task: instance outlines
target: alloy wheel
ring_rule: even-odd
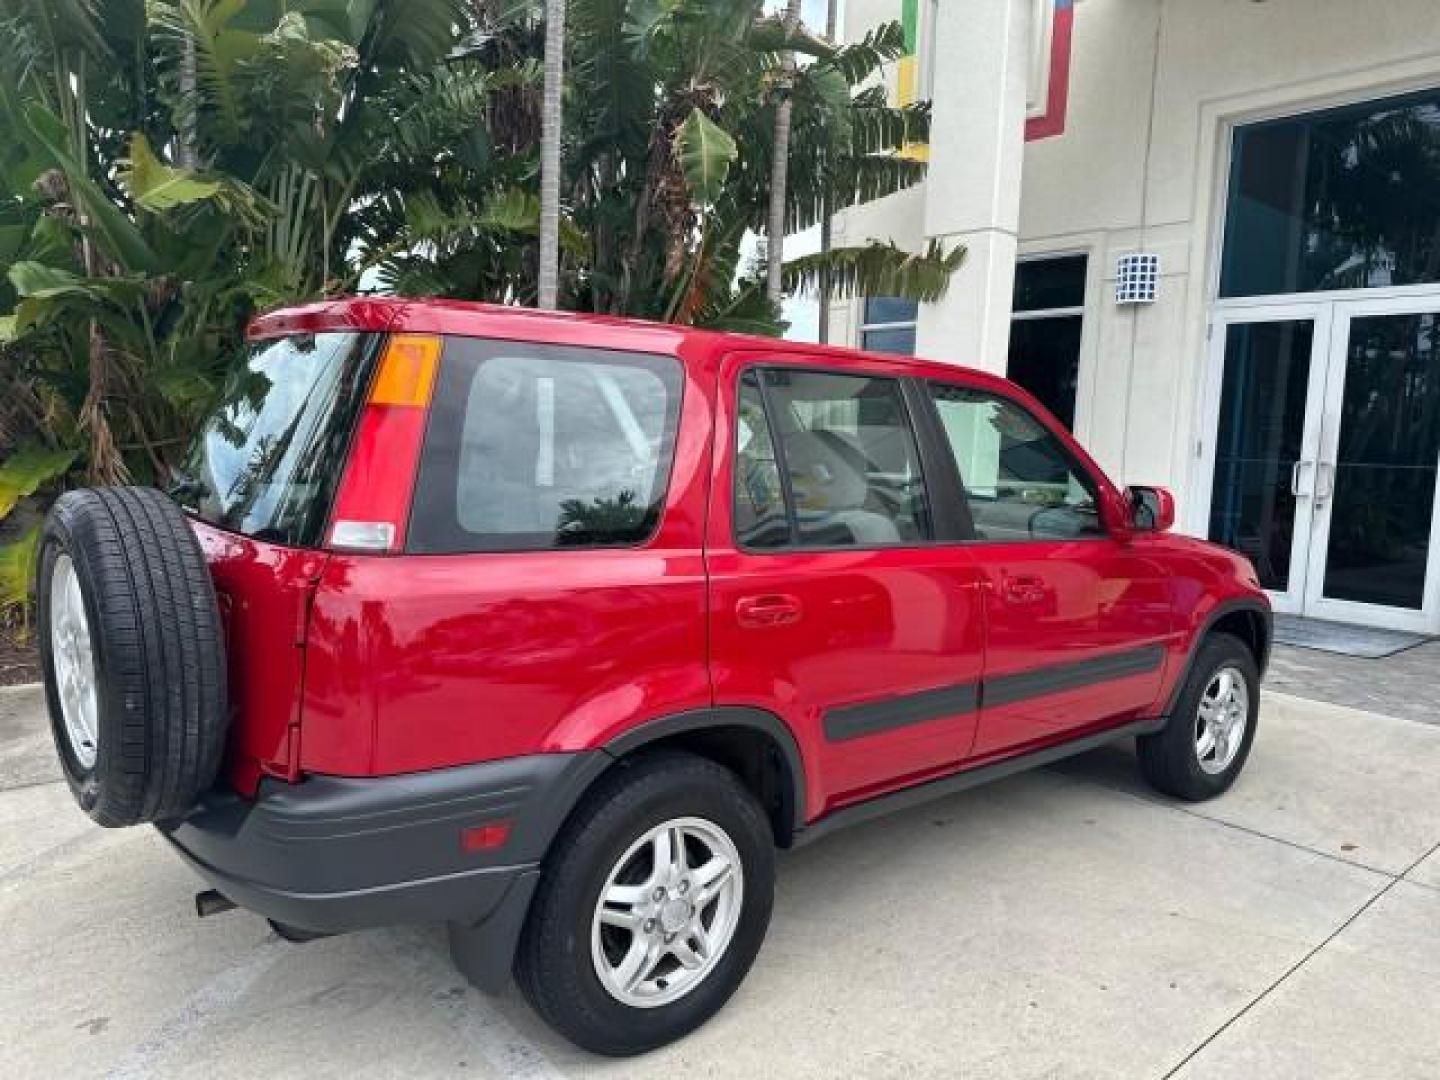
[[[592,921],[591,952],[595,972],[610,995],[627,1006],[651,1009],[674,1001],[693,991],[715,968],[734,938],[743,900],[744,884],[740,855],[734,843],[721,827],[699,817],[682,817],[659,823],[636,840],[613,866],[600,893]]]
[[[1200,769],[1210,775],[1222,774],[1233,762],[1243,743],[1249,720],[1249,690],[1243,673],[1234,666],[1223,666],[1214,674],[1201,697],[1197,712],[1195,728],[1195,749]]]
[[[94,767],[98,753],[98,700],[92,637],[78,578],[71,557],[63,553],[56,558],[51,579],[49,625],[56,689],[60,700],[66,737],[72,754],[82,768],[88,770]]]

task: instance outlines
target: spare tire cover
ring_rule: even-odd
[[[181,817],[216,779],[226,740],[227,712],[224,642],[215,591],[202,550],[183,512],[165,494],[148,487],[116,487],[69,491],[54,504],[42,531],[37,569],[37,626],[52,733],[67,781],[81,808],[101,826],[122,826]]]

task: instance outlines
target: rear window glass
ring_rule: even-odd
[[[578,348],[453,338],[447,345],[432,407],[408,535],[408,550],[427,553],[637,545],[649,538],[659,521],[673,451],[682,380],[678,362],[670,358]]]
[[[221,395],[220,402],[200,430],[181,469],[176,498],[204,521],[247,536],[290,546],[318,546],[373,365],[377,336],[353,332],[290,336],[251,344]]]

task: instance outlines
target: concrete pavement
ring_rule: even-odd
[[[771,937],[744,988],[716,1020],[681,1044],[637,1060],[611,1063],[576,1052],[541,1025],[516,996],[481,998],[452,971],[437,928],[402,928],[287,946],[245,912],[199,921],[190,904],[198,883],[150,829],[100,831],[83,818],[55,776],[37,693],[0,690],[0,874],[6,974],[0,981],[0,1076],[265,1076],[782,1077],[1222,1077],[1440,1077],[1440,728],[1267,694],[1259,740],[1246,773],[1228,797],[1194,808],[1157,799],[1135,780],[1129,750],[1110,749],[857,828],[784,856]]]

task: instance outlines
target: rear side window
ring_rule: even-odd
[[[219,403],[201,429],[182,466],[176,499],[207,523],[260,540],[299,547],[318,547],[378,349],[379,336],[355,333],[324,333],[286,337],[253,343],[225,387]]]
[[[900,546],[928,541],[933,533],[915,435],[899,383],[889,378],[779,368],[747,372],[741,379],[737,419],[735,523],[737,543],[746,548],[769,549],[791,546],[824,548]]]
[[[672,358],[567,347],[451,338],[447,342],[432,407],[414,500],[407,547],[411,552],[434,553],[638,545],[650,538],[659,521],[673,453],[682,382],[680,365]]]

